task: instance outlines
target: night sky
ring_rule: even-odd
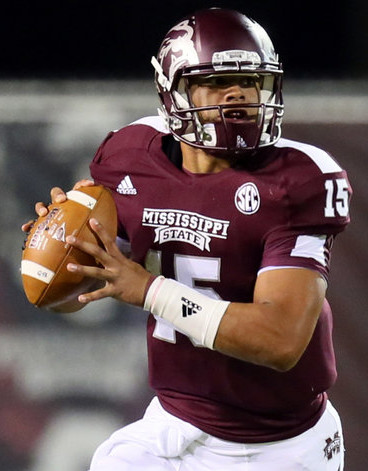
[[[238,9],[262,24],[269,33],[281,58],[288,76],[295,78],[359,78],[368,76],[368,4],[367,0],[331,1],[268,1],[207,1],[203,0],[180,2],[174,1],[152,1],[148,2],[130,1],[113,2],[109,1],[88,2],[72,1],[55,2],[15,1],[2,6],[0,18],[0,51],[1,77],[5,79],[14,78],[75,78],[79,79],[94,78],[116,79],[129,78],[148,78],[152,76],[150,57],[157,52],[160,43],[167,30],[185,15],[203,7],[216,6]]]

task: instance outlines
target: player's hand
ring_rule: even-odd
[[[57,187],[53,187],[50,192],[51,200],[52,203],[62,203],[67,199],[66,194],[61,188]],[[46,204],[42,202],[37,202],[35,205],[35,210],[37,217],[46,216],[48,212],[48,209]],[[89,186],[94,186],[94,181],[87,179],[82,179],[75,183],[72,190],[76,190],[82,187]],[[22,231],[27,233],[31,230],[34,220],[30,220],[21,226]]]
[[[115,242],[108,234],[102,225],[96,219],[90,219],[90,226],[102,242],[104,248],[92,243],[86,242],[78,239],[73,236],[68,236],[65,241],[75,247],[91,255],[101,264],[103,268],[83,266],[74,264],[68,264],[67,269],[72,272],[77,272],[83,275],[105,281],[105,287],[92,292],[83,294],[77,299],[82,303],[87,303],[108,297],[111,297],[123,302],[143,307],[146,287],[152,276],[139,264],[130,260],[121,253]]]

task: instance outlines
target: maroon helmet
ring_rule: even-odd
[[[282,88],[282,69],[270,38],[260,25],[239,12],[217,8],[213,8],[197,12],[183,19],[168,32],[159,49],[157,57],[152,57],[152,63],[155,69],[155,80],[162,106],[162,111],[171,132],[176,138],[188,144],[214,153],[229,152],[241,153],[274,144],[280,138],[283,113]],[[257,88],[257,99],[253,102],[240,105],[239,103],[194,107],[190,88],[193,83],[209,83],[213,86],[220,86],[230,80],[239,80],[243,87],[250,86]],[[204,122],[202,117],[205,110],[215,110],[217,118],[212,122]]]

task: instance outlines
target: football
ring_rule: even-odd
[[[96,289],[103,284],[94,279],[70,272],[66,268],[68,263],[73,263],[90,266],[98,266],[96,260],[91,256],[73,247],[66,243],[66,236],[73,235],[91,243],[102,244],[90,227],[89,222],[90,218],[94,217],[103,225],[112,238],[116,239],[117,229],[117,215],[115,203],[109,190],[101,185],[96,185],[73,190],[66,193],[68,199],[62,203],[53,203],[48,206],[48,214],[37,219],[27,237],[22,255],[21,272],[24,291],[30,303],[38,307],[58,312],[74,312],[84,307],[77,299],[79,295]]]

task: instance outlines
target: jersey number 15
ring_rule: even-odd
[[[349,210],[349,197],[348,188],[349,188],[347,180],[344,178],[340,178],[338,179],[332,179],[326,180],[325,184],[326,194],[326,204],[324,209],[324,213],[325,217],[335,217],[337,212],[338,216],[347,217]]]

